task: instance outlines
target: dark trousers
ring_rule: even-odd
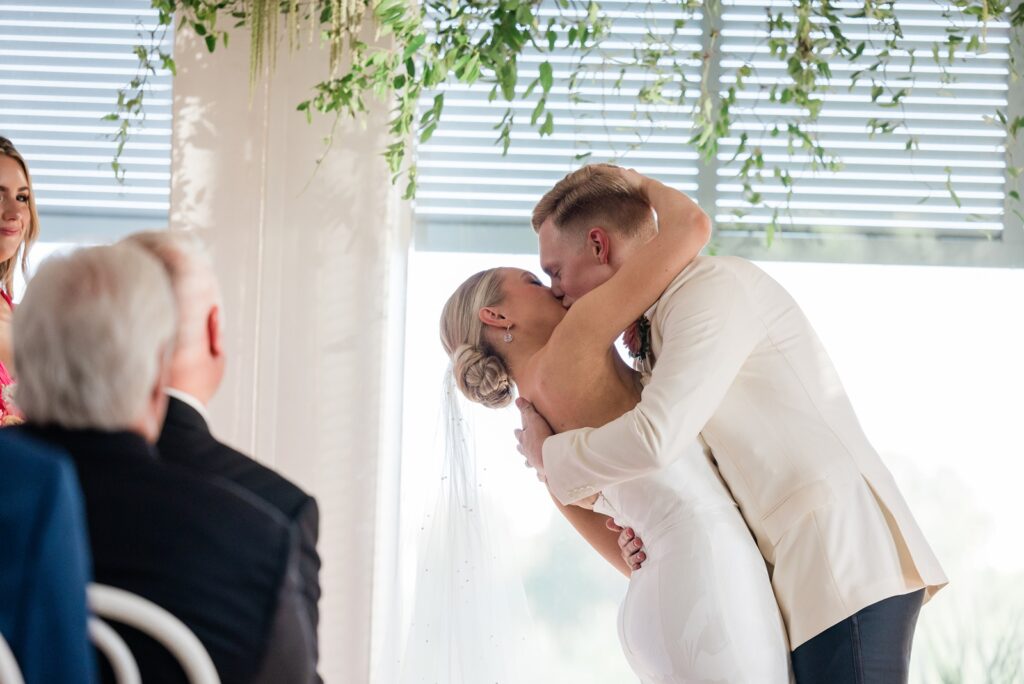
[[[801,645],[792,654],[792,661],[797,684],[905,684],[908,680],[912,640],[924,593],[923,589],[905,595],[892,597],[869,606]]]

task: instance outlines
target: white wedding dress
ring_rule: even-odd
[[[607,488],[594,503],[594,511],[613,517],[618,525],[632,528],[643,541],[647,558],[640,569],[633,572],[619,615],[619,635],[629,664],[645,684],[713,683],[718,684],[785,684],[791,681],[788,641],[764,561],[736,505],[719,476],[703,441],[698,441],[667,469]]]

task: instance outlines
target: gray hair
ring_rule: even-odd
[[[204,243],[196,233],[188,231],[153,230],[135,233],[124,238],[123,243],[141,247],[161,262],[169,278],[177,302],[178,320],[178,333],[176,341],[176,350],[189,349],[194,342],[204,339],[205,316],[210,306],[221,303],[220,289],[214,273],[212,260]]]
[[[177,326],[173,296],[166,273],[157,260],[139,248],[128,245],[83,248],[62,256],[49,257],[39,268],[13,318],[13,337],[17,386],[16,401],[28,420],[40,424],[54,424],[67,428],[88,428],[116,430],[128,428],[143,412],[163,362],[168,359]]]

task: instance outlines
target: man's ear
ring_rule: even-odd
[[[151,387],[149,397],[151,404],[158,405],[165,393],[165,388],[169,384],[170,368],[170,356],[161,349],[159,353],[158,369],[158,373]]]
[[[601,265],[607,265],[610,260],[610,239],[606,230],[600,227],[592,227],[587,234],[587,249]]]
[[[215,358],[219,357],[223,354],[222,333],[220,318],[220,311],[219,306],[215,305],[210,310],[207,317],[207,331],[209,350],[210,355]]]
[[[166,414],[167,402],[166,390],[170,381],[171,355],[161,348],[158,353],[158,371],[150,390],[149,405],[144,417],[144,423],[141,427],[145,430],[147,441],[155,442],[160,434]]]
[[[508,328],[511,324],[507,317],[496,309],[492,307],[485,307],[480,309],[478,315],[481,322],[488,326],[497,327],[503,329]]]

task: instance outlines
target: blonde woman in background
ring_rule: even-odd
[[[39,221],[28,168],[24,159],[9,139],[0,136],[0,426],[21,422],[12,402],[13,376],[13,352],[11,323],[14,304],[14,274],[19,262],[24,272],[26,268],[29,249],[36,240],[39,232]]]

